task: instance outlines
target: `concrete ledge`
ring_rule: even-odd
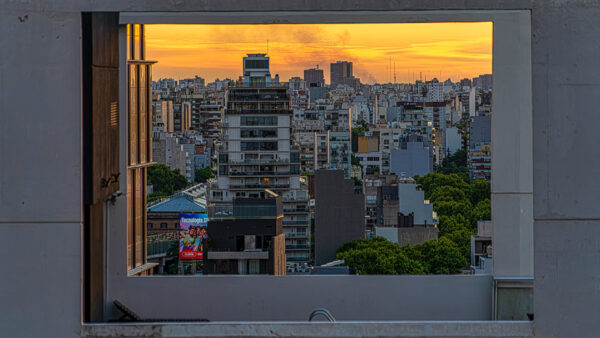
[[[534,322],[520,321],[390,321],[371,321],[367,322],[349,321],[332,323],[326,322],[217,322],[209,323],[179,323],[83,324],[81,331],[81,337],[231,337],[262,337],[301,336],[324,337],[366,337],[370,336],[385,337],[534,337]]]

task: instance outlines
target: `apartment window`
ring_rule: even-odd
[[[251,117],[253,116],[244,116],[240,117],[241,126],[276,126],[277,124],[277,116]]]
[[[276,138],[277,136],[277,129],[242,129],[240,132],[240,136],[243,138]]]
[[[277,149],[277,142],[272,142],[252,141],[248,141],[246,142],[241,142],[241,150],[244,151],[276,151]]]
[[[167,223],[161,223],[161,229],[167,229],[168,226]]]
[[[245,68],[252,69],[265,69],[269,68],[269,61],[267,60],[245,60]]]
[[[260,261],[258,260],[249,260],[248,263],[248,274],[259,274],[260,272]]]

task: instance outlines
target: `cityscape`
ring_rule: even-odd
[[[308,69],[284,82],[272,67],[272,59],[267,53],[248,53],[241,56],[239,77],[208,82],[200,75],[182,79],[162,78],[152,80],[152,146],[154,166],[148,168],[147,241],[148,262],[155,263],[154,274],[268,274],[275,275],[318,274],[489,274],[492,270],[492,229],[490,196],[491,152],[492,74],[485,74],[456,81],[420,78],[411,83],[362,83],[352,62],[342,60]],[[195,215],[205,222],[195,227],[186,223]]]
[[[599,0],[423,1],[358,0],[258,1],[89,1],[0,1],[0,237],[0,337],[598,337],[600,238],[598,135],[600,4]]]

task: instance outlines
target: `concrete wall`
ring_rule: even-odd
[[[598,255],[600,248],[600,212],[596,204],[600,189],[600,161],[597,156],[597,129],[600,119],[597,109],[600,90],[599,44],[593,42],[600,40],[600,3],[587,0],[509,0],[505,1],[469,0],[396,1],[378,0],[350,3],[343,1],[248,1],[226,0],[214,2],[178,1],[53,0],[34,2],[0,0],[0,114],[3,119],[0,129],[0,252],[5,262],[0,280],[0,332],[7,336],[77,336],[80,328],[81,308],[81,188],[80,11],[175,11],[370,10],[444,10],[531,9],[531,33],[521,37],[532,41],[531,49],[514,51],[532,55],[533,123],[533,187],[529,188],[516,181],[504,187],[493,187],[495,202],[523,212],[525,218],[535,218],[535,269],[534,306],[537,337],[595,336],[597,315],[600,309],[600,291],[597,287]],[[296,311],[304,313],[312,306],[323,302],[322,296],[336,299],[330,308],[335,314],[347,310],[363,311],[363,305],[382,300],[380,311],[392,309],[409,298],[417,304],[419,294],[404,293],[396,298],[371,297],[372,279],[366,277],[360,294],[344,300],[336,289],[326,289]],[[506,253],[524,250],[532,237],[527,230],[509,225],[520,221],[493,214],[494,221],[507,222],[509,232],[518,236]],[[527,177],[526,165],[521,165],[519,159],[527,156],[517,152],[499,176]],[[135,279],[143,284],[138,294],[115,295],[131,301],[161,287],[160,279]],[[456,304],[468,306],[473,304],[453,303],[453,307],[431,308],[423,313],[430,319],[441,318],[441,313],[456,314]],[[269,295],[257,285],[256,303],[262,310],[276,303],[261,303]],[[430,278],[415,279],[414,290],[439,290],[439,284],[423,287]],[[380,281],[382,287],[410,287],[391,277]],[[518,114],[506,128],[525,128],[532,124],[522,123]],[[281,22],[274,13],[264,17],[265,23]],[[529,73],[513,77],[516,82],[528,81]],[[192,278],[181,281],[181,287],[194,286]],[[420,21],[430,15],[422,12],[411,20]],[[170,290],[156,300],[166,304]],[[461,288],[442,281],[445,290]],[[298,288],[307,290],[307,284],[288,282]],[[155,309],[139,309],[145,315],[155,313]],[[508,70],[494,68],[494,84],[497,73]],[[531,264],[522,268],[527,273],[534,268]],[[202,296],[199,290],[191,294],[198,299]],[[231,311],[229,307],[218,310],[223,314]],[[494,86],[495,94],[505,89]],[[320,285],[308,285],[311,291]],[[228,285],[234,291],[236,283]]]
[[[491,320],[492,276],[335,276],[234,276],[226,277],[214,276],[194,277],[160,276],[149,278],[129,278],[126,283],[133,287],[114,290],[113,296],[129,306],[143,317],[162,318],[207,318],[213,321],[305,321],[313,309],[326,307],[338,320]],[[195,301],[172,301],[181,297],[181,290],[186,290],[186,299]],[[119,312],[111,312],[109,319],[118,316]],[[307,291],[290,292],[285,290],[311,290]],[[151,303],[147,298],[150,293],[153,298]],[[164,288],[165,283],[169,283],[172,287]],[[286,294],[285,297],[274,297],[279,294]]]
[[[432,226],[422,227],[398,227],[398,243],[400,246],[420,244],[424,243],[425,241],[438,238],[438,228]]]
[[[590,41],[600,41],[600,1],[559,1],[549,4],[539,0],[539,7],[532,12],[533,112],[534,135],[533,200],[535,259],[534,306],[536,322],[536,335],[540,337],[589,337],[598,335],[597,315],[600,311],[600,290],[598,286],[598,272],[600,268],[600,209],[597,204],[600,193],[600,158],[598,154],[598,126],[600,122],[598,111],[600,92],[600,44]]]
[[[416,175],[423,176],[433,171],[433,153],[430,146],[423,142],[406,142],[406,149],[395,149],[390,152],[390,172],[400,176],[404,173],[408,177],[412,177]]]
[[[78,336],[81,319],[82,295],[82,201],[81,74],[81,14],[77,12],[42,12],[9,8],[0,1],[0,115],[2,119],[0,126],[0,257],[4,258],[0,275],[0,337],[41,337],[51,335],[70,337]]]

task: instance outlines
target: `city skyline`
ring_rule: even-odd
[[[338,61],[349,61],[354,63],[354,75],[366,84],[394,82],[394,67],[397,83],[415,82],[422,75],[423,80],[435,77],[442,81],[448,78],[457,81],[463,78],[471,78],[492,72],[492,22],[472,23],[366,24],[256,25],[146,25],[148,59],[159,61],[153,68],[153,78],[173,78],[177,80],[198,75],[210,82],[226,78],[237,79],[241,74],[241,58],[249,53],[267,53],[271,58],[272,75],[278,74],[283,82],[292,77],[303,77],[303,70],[316,67],[323,69],[326,82],[330,83],[329,64]]]

